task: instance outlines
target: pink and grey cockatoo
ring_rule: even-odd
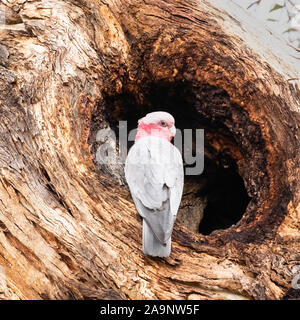
[[[135,143],[130,150],[127,157],[125,165],[125,176],[133,199],[136,207],[143,220],[143,251],[146,255],[162,257],[169,257],[171,250],[171,237],[175,220],[180,203],[182,195],[184,180],[184,175],[182,158],[178,149],[170,142],[175,135],[176,131],[174,118],[168,112],[153,112],[148,114],[143,118],[138,121],[138,128]]]

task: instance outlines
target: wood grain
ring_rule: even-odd
[[[291,289],[292,267],[300,264],[299,183],[299,111],[300,103],[299,60],[293,58],[297,53],[276,36],[256,26],[257,22],[229,1],[153,1],[100,1],[2,0],[1,7],[5,8],[7,24],[0,27],[0,264],[6,271],[6,286],[0,297],[6,299],[275,299],[299,297],[299,291]],[[191,108],[188,112],[195,128],[205,127],[214,158],[227,152],[236,162],[251,200],[243,217],[236,225],[208,236],[190,231],[178,222],[175,227],[171,258],[155,259],[144,256],[141,250],[141,223],[126,186],[120,186],[110,174],[102,172],[95,162],[97,130],[131,112],[143,114],[153,107],[153,88],[165,88],[169,98],[180,97]],[[170,111],[180,114],[178,109],[169,106]]]

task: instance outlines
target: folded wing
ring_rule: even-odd
[[[125,175],[135,204],[140,215],[142,216],[157,238],[164,245],[171,236],[178,209],[181,199],[183,187],[183,166],[181,156],[177,148],[167,141],[154,137],[146,137],[139,140],[130,150],[125,165]]]

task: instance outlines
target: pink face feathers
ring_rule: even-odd
[[[165,139],[169,141],[175,136],[176,130],[174,125],[175,121],[172,115],[166,112],[160,112],[153,112],[148,114],[143,118],[139,119],[138,124],[138,130],[136,138],[136,141],[143,137],[150,136],[154,136]]]

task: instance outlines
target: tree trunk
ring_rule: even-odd
[[[299,193],[300,188],[298,127],[300,102],[298,53],[280,38],[268,31],[242,9],[230,1],[150,0],[146,1],[72,0],[10,1],[2,0],[0,5],[7,24],[1,24],[0,65],[0,262],[3,280],[0,297],[6,299],[243,299],[278,299],[299,297],[299,291],[292,283],[300,264]],[[123,179],[122,167],[106,167],[97,160],[97,151],[102,142],[96,137],[100,128],[117,128],[119,120],[128,120],[128,129],[135,128],[139,116],[156,109],[166,110],[174,115],[179,128],[205,128],[205,157],[216,166],[231,167],[242,178],[249,202],[241,217],[232,225],[207,234],[197,232],[201,211],[210,197],[204,192],[203,200],[194,186],[200,186],[200,177],[186,177],[186,184],[194,190],[190,195],[186,192],[182,203],[191,209],[196,200],[200,201],[196,226],[189,228],[190,215],[185,224],[180,219],[175,223],[171,257],[163,259],[144,256],[141,249],[142,224]]]

